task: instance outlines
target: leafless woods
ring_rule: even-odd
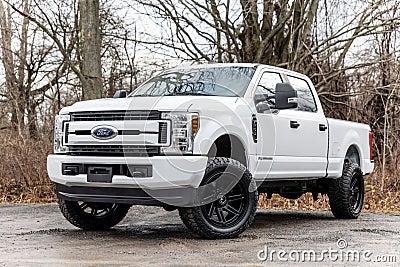
[[[398,0],[361,1],[325,0],[147,0],[130,1],[126,0],[107,1],[91,0],[50,1],[27,0],[0,0],[0,132],[26,138],[51,141],[53,116],[63,107],[79,100],[111,96],[118,89],[133,90],[153,72],[173,65],[213,62],[255,62],[283,67],[310,75],[323,102],[326,115],[370,124],[373,129],[375,158],[382,170],[383,178],[399,169],[400,161],[400,51],[399,33],[400,13]],[[393,178],[389,185],[379,180],[380,186],[399,189],[398,180]]]

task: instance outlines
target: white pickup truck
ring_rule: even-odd
[[[304,75],[283,69],[259,64],[210,64],[170,69],[163,72],[145,82],[130,95],[123,91],[117,92],[113,99],[103,99],[80,102],[62,109],[55,122],[54,155],[49,155],[47,164],[49,177],[55,182],[61,211],[68,221],[78,227],[88,230],[99,230],[113,227],[125,217],[131,205],[157,205],[169,210],[178,209],[181,218],[186,226],[200,236],[207,238],[231,238],[239,235],[250,225],[255,215],[259,193],[266,193],[268,197],[275,193],[293,200],[310,191],[316,200],[320,194],[327,194],[334,217],[346,219],[357,218],[362,210],[364,191],[363,175],[372,173],[374,165],[372,158],[372,135],[368,125],[326,118],[316,92],[310,79]]]

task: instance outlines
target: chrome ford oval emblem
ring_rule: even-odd
[[[111,139],[117,136],[118,135],[118,131],[115,127],[111,126],[96,126],[91,130],[91,134],[94,138],[102,140],[106,140]]]

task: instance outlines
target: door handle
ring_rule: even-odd
[[[300,125],[301,124],[296,121],[290,121],[290,127],[293,128],[297,129]]]
[[[327,130],[328,127],[324,124],[319,124],[319,129],[320,131],[324,131]]]

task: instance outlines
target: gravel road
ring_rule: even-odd
[[[47,205],[0,205],[0,266],[115,266],[119,265],[140,266],[154,265],[181,266],[194,265],[215,266],[228,265],[235,266],[288,265],[284,260],[295,261],[305,260],[303,266],[340,265],[365,265],[365,261],[371,260],[372,265],[378,265],[378,261],[386,261],[382,266],[398,266],[400,262],[400,215],[394,215],[363,213],[358,220],[337,220],[328,212],[281,211],[275,210],[259,210],[251,227],[240,238],[227,240],[203,240],[194,235],[183,226],[176,211],[168,212],[156,207],[132,207],[127,217],[112,230],[99,232],[90,232],[79,230],[68,223],[62,216],[55,204]],[[361,257],[359,263],[356,257],[352,257],[348,251],[357,251]],[[305,251],[316,251],[316,258],[309,258]],[[330,249],[339,253],[330,255],[322,251]],[[323,263],[318,262],[320,254],[324,255]],[[279,250],[283,251],[281,255],[282,260],[277,259]],[[266,255],[273,256],[263,261]],[[277,251],[274,255],[273,250]]]

